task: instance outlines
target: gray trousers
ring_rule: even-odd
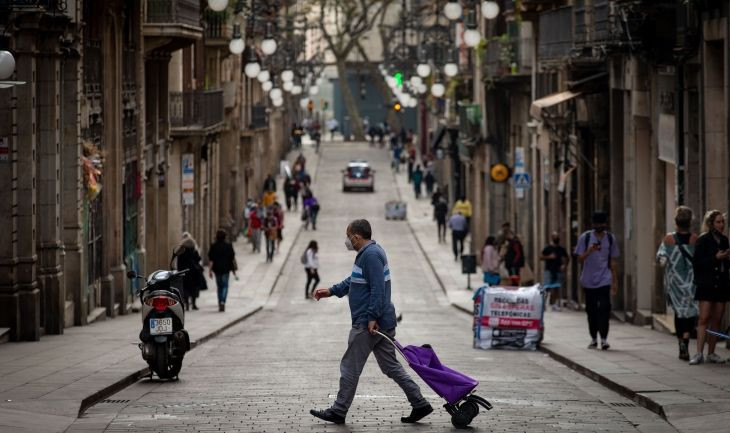
[[[340,416],[346,415],[354,399],[360,375],[371,352],[373,353],[382,372],[394,381],[403,389],[410,404],[415,408],[421,408],[429,405],[422,395],[418,386],[410,377],[396,358],[395,348],[389,341],[378,335],[371,335],[366,327],[358,325],[351,329],[348,340],[348,347],[341,361],[340,368],[340,385],[336,400],[331,409]],[[396,330],[380,331],[393,339]]]

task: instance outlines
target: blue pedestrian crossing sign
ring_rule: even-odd
[[[530,188],[531,184],[531,177],[529,173],[514,173],[514,187],[517,189],[526,189]]]

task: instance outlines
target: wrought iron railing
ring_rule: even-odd
[[[500,37],[493,38],[488,42],[485,57],[482,63],[483,66],[482,73],[488,77],[493,77],[507,75],[513,75],[526,73],[532,65],[533,57],[533,46],[534,40],[528,33],[523,37],[520,26],[516,22],[511,22],[508,28],[508,33]]]
[[[49,12],[65,12],[68,7],[68,0],[0,0],[0,11],[14,9],[42,9]]]
[[[184,127],[189,128],[194,127],[207,128],[224,122],[223,91],[219,90],[184,92],[170,92],[169,104],[170,116],[170,123],[173,128],[179,128]]]
[[[568,57],[573,47],[573,8],[569,6],[541,13],[539,19],[539,58],[542,60],[557,60]]]
[[[197,0],[147,0],[147,11],[146,22],[160,24],[170,23],[183,24],[200,27],[200,2]]]
[[[206,39],[221,39],[228,40],[232,38],[232,26],[229,21],[227,12],[220,12],[206,11],[204,16],[205,30],[205,35]]]
[[[267,109],[266,105],[260,104],[251,106],[251,129],[257,129],[264,128],[268,127],[268,116]]]
[[[595,0],[590,5],[586,5],[584,1],[578,1],[574,6],[574,42],[576,47],[599,43],[606,43],[610,38],[611,30],[609,0]]]

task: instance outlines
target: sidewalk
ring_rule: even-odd
[[[682,432],[727,432],[730,419],[730,364],[690,366],[685,361],[677,360],[677,339],[672,335],[612,320],[610,338],[612,349],[606,352],[586,349],[589,339],[585,314],[581,312],[545,312],[546,334],[540,349],[559,361],[662,416]],[[461,274],[460,263],[454,261],[450,243],[439,244],[429,198],[415,199],[412,187],[407,181],[405,173],[395,174],[401,199],[408,204],[408,223],[452,305],[468,314],[472,314],[472,292],[467,290],[467,276]],[[724,348],[724,344],[718,344],[717,354],[725,358],[730,357],[730,352]],[[472,275],[472,288],[481,286],[481,274]],[[691,353],[695,352],[695,341],[691,340]]]
[[[39,432],[63,431],[88,407],[120,390],[148,374],[148,370],[137,346],[141,320],[138,312],[86,326],[68,328],[63,335],[46,335],[37,342],[8,343],[0,345],[0,431]],[[202,292],[197,302],[200,310],[186,312],[186,326],[194,348],[262,309],[277,281],[288,256],[302,228],[296,213],[286,213],[281,250],[270,264],[265,263],[265,253],[254,254],[244,238],[240,238],[234,245],[239,266],[239,282],[231,277],[226,312],[219,313],[215,281],[208,279],[208,290]],[[313,177],[316,173],[318,158],[308,145],[304,151],[308,161],[307,166]],[[287,156],[292,161],[299,154],[297,150]]]

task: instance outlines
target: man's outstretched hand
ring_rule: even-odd
[[[326,298],[332,296],[332,294],[329,288],[317,288],[314,293],[314,297],[317,301],[322,298]]]
[[[380,329],[378,324],[377,321],[373,320],[368,322],[368,328],[369,332],[373,335]]]

